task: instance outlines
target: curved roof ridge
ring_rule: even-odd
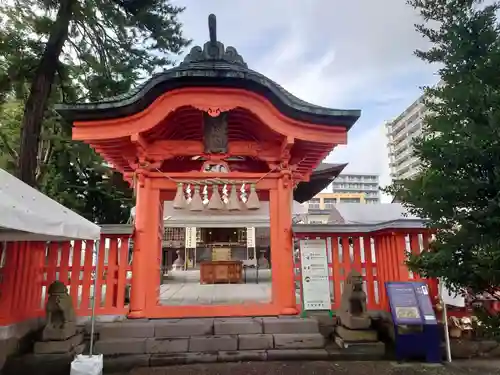
[[[209,15],[209,22],[210,40],[204,44],[203,48],[199,46],[194,46],[178,66],[156,74],[126,93],[108,98],[97,102],[81,102],[69,104],[60,104],[55,107],[60,115],[70,121],[89,121],[97,119],[104,119],[124,117],[134,114],[143,110],[155,100],[166,92],[185,87],[215,87],[238,88],[252,91],[265,97],[282,113],[298,120],[317,124],[335,126],[342,126],[348,129],[357,121],[361,114],[361,110],[346,110],[323,107],[308,102],[295,96],[280,85],[262,74],[250,69],[234,47],[225,47],[221,42],[217,41],[215,15]]]

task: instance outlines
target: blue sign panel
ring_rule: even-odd
[[[437,324],[436,316],[430,299],[428,287],[426,283],[422,282],[413,282],[413,283],[417,297],[419,307],[423,317],[424,324]]]
[[[440,336],[438,324],[430,298],[427,285],[423,282],[388,282],[386,285],[387,294],[389,298],[396,339],[396,356],[398,360],[402,360],[406,358],[425,357],[428,362],[436,363],[441,361]],[[401,326],[417,326],[422,326],[422,330],[406,332],[400,329]]]

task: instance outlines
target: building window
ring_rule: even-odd
[[[360,198],[340,198],[340,202],[343,203],[360,203]]]
[[[327,209],[333,209],[334,206],[336,202],[336,198],[324,198],[324,208]]]
[[[167,241],[184,241],[185,233],[185,228],[178,228],[168,227],[164,229],[164,240]]]
[[[309,201],[308,206],[309,209],[320,209],[320,199],[316,198],[314,198]]]

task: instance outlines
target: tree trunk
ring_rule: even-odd
[[[18,177],[30,186],[36,186],[37,157],[44,115],[50,95],[59,62],[59,57],[68,35],[69,25],[73,15],[73,7],[76,0],[61,0],[59,9],[43,54],[37,69],[24,110],[22,125]]]

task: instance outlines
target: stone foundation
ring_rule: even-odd
[[[320,325],[317,318],[286,317],[231,318],[168,319],[160,320],[125,320],[118,318],[100,319],[95,326],[96,339],[93,353],[103,354],[105,371],[110,372],[124,371],[136,367],[197,363],[251,361],[281,360],[371,360],[384,358],[383,349],[375,355],[355,347],[344,350],[335,345],[330,335],[333,331],[335,320],[326,319]],[[64,351],[72,343],[36,343],[35,353],[16,358],[8,366],[6,374],[34,373],[47,374],[67,374],[75,352],[80,352],[84,349],[81,344],[74,348],[73,353],[47,354],[48,350]],[[90,325],[83,321],[87,336],[90,332]]]
[[[9,357],[17,354],[29,352],[32,348],[36,333],[43,327],[43,319],[32,319],[24,322],[14,324],[0,327],[0,371]]]
[[[75,349],[83,343],[84,337],[82,333],[78,333],[72,337],[70,337],[64,340],[52,341],[40,341],[35,343],[34,348],[34,354],[58,354],[73,353]],[[77,354],[81,354],[83,351],[83,346],[81,350],[76,350]]]
[[[123,371],[133,367],[150,366],[163,366],[175,364],[278,360],[295,360],[364,359],[354,351],[346,354],[332,343],[320,330],[320,326],[316,318],[282,317],[257,318],[212,318],[190,319],[146,320],[96,324],[98,336],[95,346],[96,353],[104,354],[104,366],[106,371]],[[365,359],[375,359],[371,357]]]

